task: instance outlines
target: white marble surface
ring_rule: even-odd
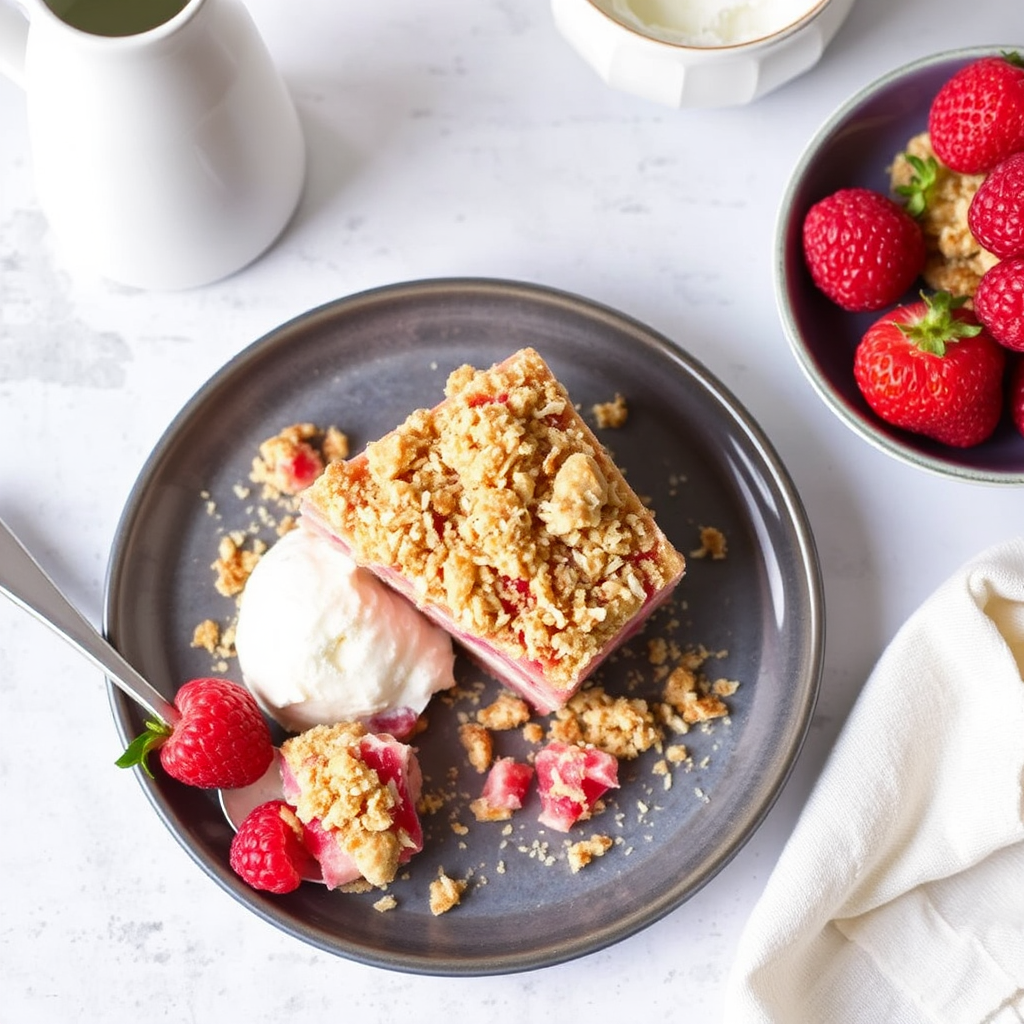
[[[906,467],[865,445],[819,403],[789,354],[775,311],[771,274],[775,208],[790,169],[818,124],[854,90],[906,60],[959,45],[1024,42],[1024,11],[1016,0],[942,0],[860,0],[821,65],[749,109],[678,113],[609,91],[557,36],[543,0],[366,4],[251,0],[251,8],[296,97],[309,140],[308,192],[287,234],[260,261],[227,281],[182,294],[150,294],[118,287],[65,264],[34,197],[23,94],[0,81],[0,258],[3,320],[0,344],[0,511],[93,621],[100,621],[106,560],[122,505],[151,447],[191,393],[233,354],[274,326],[316,304],[372,286],[422,277],[483,275],[533,281],[569,290],[619,308],[678,341],[723,380],[758,419],[792,472],[816,535],[824,571],[828,620],[826,664],[819,707],[795,774],[764,825],[735,859],[694,898],[655,926],[605,952],[528,975],[459,980],[389,974],[316,952],[252,916],[200,872],[156,818],[134,779],[111,766],[119,745],[100,675],[10,602],[0,602],[0,796],[4,826],[0,857],[0,1017],[5,1021],[304,1021],[357,1016],[363,1021],[531,1020],[572,1004],[572,1018],[610,1022],[643,1013],[676,1021],[716,1021],[737,938],[839,728],[875,659],[900,623],[949,572],[981,548],[1024,530],[1023,492],[951,482]]]

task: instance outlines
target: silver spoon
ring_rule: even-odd
[[[171,725],[181,717],[179,711],[144,679],[70,602],[5,523],[0,518],[0,591],[67,641],[124,692],[157,718]],[[250,810],[263,801],[282,797],[276,757],[265,776],[249,787],[220,791],[221,806],[230,824],[236,829]]]
[[[4,522],[0,519],[0,591],[65,639],[124,692],[157,718],[171,725],[181,717],[177,709],[134,669],[81,613],[68,600]]]

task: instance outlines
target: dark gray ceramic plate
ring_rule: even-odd
[[[1008,408],[994,436],[979,446],[960,450],[887,425],[870,410],[857,388],[852,371],[854,352],[862,334],[881,314],[850,314],[829,301],[813,284],[803,259],[801,237],[803,219],[812,204],[842,187],[861,186],[889,194],[888,168],[912,136],[927,130],[929,106],[940,88],[956,71],[980,57],[999,53],[995,46],[939,53],[896,69],[867,86],[838,108],[825,122],[808,145],[795,168],[781,204],[777,224],[776,290],[781,318],[793,352],[811,384],[836,415],[864,439],[891,456],[934,473],[983,483],[1024,484],[1024,440],[1014,427]],[[903,301],[920,298],[915,287]]]
[[[254,892],[232,875],[226,860],[231,833],[213,796],[166,779],[138,777],[159,816],[204,871],[259,916],[309,944],[367,964],[419,974],[478,975],[530,970],[584,955],[629,936],[676,908],[720,870],[754,832],[781,790],[802,742],[816,698],[823,650],[823,611],[818,560],[801,505],[783,466],[758,428],[733,398],[702,366],[636,321],[571,295],[523,284],[478,280],[435,280],[382,288],[328,304],[284,325],[242,352],[200,391],[172,424],[142,472],[120,524],[109,573],[105,626],[112,641],[168,698],[187,677],[210,674],[210,656],[189,646],[194,625],[206,617],[229,621],[234,605],[214,592],[211,568],[220,532],[249,524],[255,499],[237,496],[260,441],[299,419],[343,428],[357,448],[395,425],[414,409],[439,401],[448,371],[465,362],[485,367],[527,344],[541,351],[583,412],[620,392],[630,404],[629,424],[603,436],[639,493],[650,496],[664,530],[685,553],[695,549],[702,524],[724,530],[730,547],[725,560],[692,559],[674,605],[601,673],[607,688],[656,697],[658,689],[645,638],[662,637],[716,651],[708,674],[740,681],[729,721],[681,736],[692,756],[691,770],[677,769],[667,790],[652,753],[623,766],[621,786],[605,811],[567,837],[573,841],[601,831],[617,840],[611,851],[574,876],[566,863],[563,837],[538,826],[536,797],[505,827],[475,822],[467,807],[483,778],[467,767],[455,735],[459,713],[473,713],[472,703],[434,700],[428,730],[417,739],[428,791],[447,789],[457,796],[444,810],[424,818],[427,846],[391,888],[399,906],[384,914],[371,906],[379,895],[334,894],[312,883],[283,898]],[[440,867],[471,884],[460,906],[442,917],[430,914],[426,890]],[[142,729],[143,715],[118,690],[110,689],[113,712],[125,741]],[[498,689],[460,657],[459,682],[484,684],[484,700]],[[525,754],[524,740],[518,733],[498,735],[498,753]]]

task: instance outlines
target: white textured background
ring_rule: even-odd
[[[330,0],[251,0],[250,7],[297,100],[310,148],[309,184],[298,217],[274,249],[245,272],[209,288],[173,295],[148,294],[96,280],[65,265],[34,197],[23,94],[0,81],[0,511],[93,621],[99,622],[107,555],[123,502],[148,452],[182,404],[226,359],[276,325],[322,302],[372,286],[421,277],[479,275],[534,281],[579,293],[635,316],[690,350],[744,402],[775,444],[802,494],[820,548],[828,611],[827,661],[819,707],[795,774],[764,826],[726,869],[686,905],[640,935],[581,961],[526,975],[461,981],[390,974],[320,954],[257,920],[201,874],[153,814],[134,779],[111,768],[119,746],[100,675],[9,602],[0,602],[0,818],[0,1022],[252,1021],[534,1020],[571,1012],[572,1019],[715,1022],[737,937],[844,717],[878,654],[906,616],[955,567],[984,546],[1024,530],[1024,492],[946,482],[899,464],[865,445],[820,404],[791,358],[776,315],[772,286],[774,216],[788,174],[815,128],[851,93],[908,59],[964,45],[1024,43],[1024,10],[1018,0],[860,0],[819,67],[749,108],[714,112],[672,112],[608,90],[563,42],[541,0],[401,0],[353,5]]]

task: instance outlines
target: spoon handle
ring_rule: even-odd
[[[176,709],[132,667],[83,615],[72,605],[2,520],[0,520],[0,592],[59,634],[104,673],[116,685],[153,715],[170,724],[180,717]]]

